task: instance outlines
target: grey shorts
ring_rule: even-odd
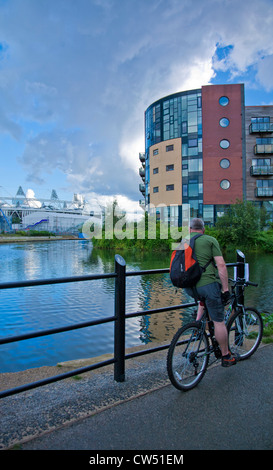
[[[211,320],[216,322],[220,322],[224,321],[224,306],[222,302],[221,295],[221,286],[218,282],[214,282],[204,286],[196,288],[199,298],[204,300],[206,304]],[[185,289],[190,296],[194,297],[192,289]]]

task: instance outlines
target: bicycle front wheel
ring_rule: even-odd
[[[237,311],[230,319],[227,326],[229,341],[229,345],[231,352],[236,353],[239,357],[240,360],[244,360],[250,357],[257,349],[261,341],[263,333],[263,322],[260,314],[255,308],[246,308],[242,311]]]
[[[178,330],[176,334],[175,334],[169,347],[167,358],[167,369],[169,378],[172,384],[179,390],[186,391],[195,387],[200,381],[205,374],[209,359],[209,344],[207,334],[201,331],[201,327],[198,323],[194,322],[186,325]]]

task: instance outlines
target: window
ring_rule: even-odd
[[[166,191],[170,191],[174,190],[174,184],[169,184],[171,185],[166,185]]]
[[[257,180],[256,182],[256,186],[259,188],[272,188],[273,186],[273,180]]]
[[[189,196],[190,197],[197,197],[199,193],[199,187],[198,180],[196,179],[191,179],[193,180],[189,180],[188,190]]]
[[[193,138],[195,139],[189,139],[188,141],[188,145],[189,149],[191,147],[196,147],[198,146],[198,142],[197,138]]]
[[[269,158],[265,158],[267,159],[252,159],[252,166],[270,166],[271,164],[271,159]]]
[[[157,174],[159,172],[159,168],[158,167],[153,169],[153,174]]]
[[[229,168],[230,164],[230,161],[227,159],[222,159],[220,162],[220,164],[221,168],[225,169]]]
[[[166,171],[173,171],[174,169],[174,164],[169,164],[171,165],[166,165]]]
[[[167,145],[166,148],[166,152],[173,151],[174,149],[173,143],[172,145]]]
[[[220,126],[222,127],[226,127],[228,126],[230,122],[229,119],[224,117],[225,118],[221,118],[219,122]]]
[[[220,184],[220,187],[225,190],[229,189],[230,187],[230,181],[225,179],[226,180],[222,180]]]
[[[252,117],[251,120],[252,123],[261,123],[270,122],[270,118],[269,116],[265,117],[265,116],[263,117]]]
[[[153,193],[155,193],[159,192],[159,187],[153,187]]]
[[[271,137],[265,137],[261,138],[256,138],[256,144],[273,144],[273,138]]]
[[[229,102],[229,98],[225,96],[221,96],[223,97],[220,97],[219,102],[221,106],[227,106]]]
[[[154,149],[153,151],[153,155],[157,155],[159,153],[158,149]]]
[[[222,149],[226,149],[230,146],[230,142],[228,140],[224,139],[220,141],[220,146]]]
[[[183,197],[187,197],[188,195],[188,186],[187,184],[183,184],[182,193]]]
[[[190,172],[195,172],[202,171],[202,159],[189,159],[189,168],[188,168]]]

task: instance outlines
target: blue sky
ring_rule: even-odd
[[[151,0],[50,0],[0,0],[0,194],[14,194],[20,184],[25,191],[31,189],[38,198],[49,198],[53,187],[61,198],[70,200],[75,192],[82,193],[89,200],[117,194],[124,196],[124,201],[136,201],[140,200],[138,170],[139,166],[138,153],[144,150],[144,111],[154,101],[168,94],[216,83],[245,83],[245,105],[273,104],[273,0]]]

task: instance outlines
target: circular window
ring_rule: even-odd
[[[230,146],[230,142],[228,140],[224,139],[220,141],[220,146],[222,149],[226,149]]]
[[[219,122],[220,126],[222,127],[226,127],[228,126],[230,122],[229,119],[224,117],[225,118],[221,118]]]
[[[225,179],[226,180],[222,180],[220,184],[220,187],[225,190],[229,189],[230,187],[230,181]]]
[[[229,98],[225,96],[221,96],[223,97],[220,97],[219,102],[221,106],[225,106],[228,105],[229,101]]]
[[[221,168],[225,169],[229,168],[230,165],[230,161],[229,160],[224,158],[224,159],[221,160],[220,163]]]

